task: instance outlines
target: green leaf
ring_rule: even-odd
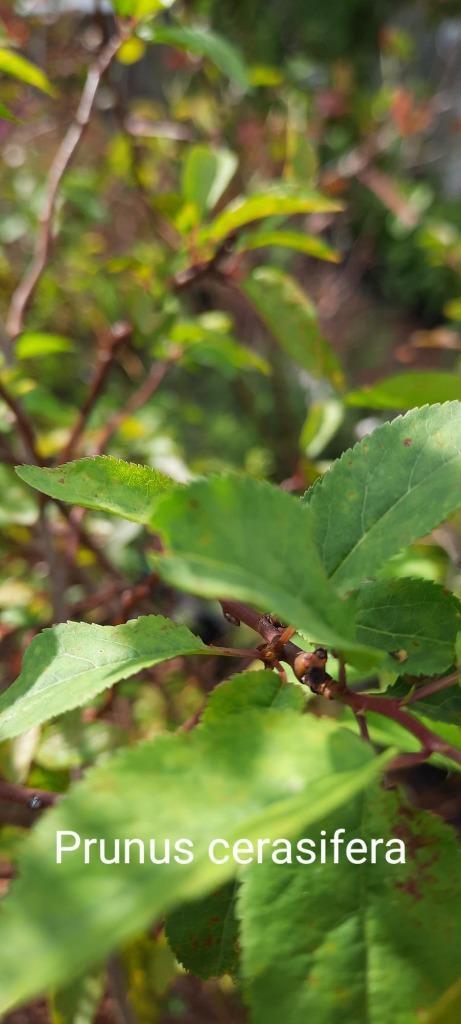
[[[117,13],[124,17],[144,17],[148,15],[156,14],[167,9],[172,6],[174,0],[114,0],[114,7]]]
[[[190,148],[187,154],[183,169],[182,180],[182,191],[185,201],[194,205],[201,216],[214,207],[226,189],[235,172],[237,165],[237,159],[234,153],[227,149],[214,149],[205,145],[197,145]]]
[[[234,877],[239,869],[233,858],[220,865],[210,862],[209,843],[220,836],[232,845],[241,836],[255,844],[260,837],[290,836],[316,820],[320,820],[366,786],[383,766],[383,758],[373,758],[369,747],[348,731],[327,720],[315,720],[287,711],[251,709],[236,722],[234,717],[187,733],[165,736],[126,750],[94,768],[51,810],[45,813],[24,844],[18,864],[19,879],[13,883],[0,915],[0,1013],[50,988],[59,988],[85,971],[181,902],[201,897]],[[105,857],[114,859],[115,839],[121,840],[121,863],[102,864],[96,847],[86,848],[93,854],[85,865],[83,845],[74,853],[63,853],[61,865],[56,863],[56,833],[71,830],[79,836],[81,844],[87,839],[106,839]],[[193,861],[187,864],[174,861],[174,842],[187,838],[193,845]],[[173,851],[169,864],[155,865],[150,862],[149,840],[156,838],[155,856],[163,858],[167,838]],[[135,838],[146,844],[146,863],[140,863],[139,843],[129,849],[130,863],[124,863],[124,839]],[[44,893],[53,893],[53,899],[44,899]]]
[[[97,694],[118,681],[129,677],[142,669],[180,655],[212,652],[212,648],[208,648],[186,628],[160,616],[150,615],[114,627],[83,623],[71,622],[46,629],[33,640],[25,655],[22,672],[16,681],[0,698],[0,739],[11,738],[44,721],[87,702]]]
[[[292,230],[261,230],[246,234],[239,242],[236,250],[240,252],[271,246],[289,248],[319,259],[337,263],[341,261],[341,255],[321,238]]]
[[[26,59],[12,50],[4,48],[0,48],[0,72],[13,77],[28,85],[30,85],[52,96],[56,96],[57,92],[43,71]]]
[[[212,62],[220,71],[244,91],[249,88],[249,81],[247,69],[238,50],[226,39],[211,30],[197,27],[183,27],[179,25],[163,25],[155,23],[140,26],[139,33],[145,41],[158,44],[162,44],[206,58]]]
[[[311,404],[301,432],[300,441],[300,446],[309,458],[315,458],[322,452],[339,428],[344,418],[344,407],[341,401],[332,398],[316,401]]]
[[[373,712],[367,712],[367,724],[370,738],[373,743],[382,747],[387,747],[391,745],[403,753],[421,753],[421,745],[418,739],[405,728],[387,716]],[[417,703],[408,708],[414,718],[420,720],[427,728],[436,733],[449,744],[461,751],[461,726],[443,721],[442,717],[438,720],[429,719],[417,713]],[[434,765],[447,771],[461,771],[461,767],[458,761],[439,753],[431,755],[429,762]],[[358,734],[358,725],[351,709],[344,709],[340,719],[343,723],[347,722],[352,730]],[[385,694],[389,694],[391,690],[387,690]]]
[[[424,1011],[459,978],[459,950],[461,946],[461,875],[457,866],[459,857],[456,833],[434,816],[400,804],[398,795],[375,788],[320,823],[329,838],[337,827],[347,829],[343,840],[399,837],[406,845],[406,864],[388,864],[377,847],[377,863],[351,863],[345,858],[335,865],[330,849],[327,863],[276,865],[270,863],[246,869],[239,908],[242,924],[243,969],[253,1024],[299,1024],[303,1021],[327,1024],[387,1024],[391,1021],[418,1024]],[[319,840],[319,827],[309,833],[314,841]]]
[[[268,328],[284,350],[301,366],[316,377],[328,377],[336,387],[342,386],[343,376],[338,361],[329,344],[321,334],[314,305],[294,279],[276,268],[267,266],[256,267],[243,284],[244,291],[255,307]]]
[[[166,934],[177,958],[186,969],[203,978],[236,973],[238,965],[237,941],[238,937],[235,909],[237,886],[233,883],[221,888],[203,899],[184,906],[167,917],[166,924]],[[208,726],[226,720],[232,715],[242,715],[252,708],[275,707],[279,709],[286,708],[301,712],[305,705],[305,694],[301,684],[284,684],[277,672],[263,671],[246,671],[216,686],[200,722]]]
[[[458,739],[454,741],[457,746],[461,747],[461,687],[458,682],[447,688],[431,694],[410,704],[408,709],[419,716],[437,722],[441,722],[456,726],[458,730]],[[386,695],[392,698],[402,699],[411,694],[417,696],[419,686],[412,684],[400,677],[393,685],[387,688]],[[432,728],[431,722],[427,721],[428,728]]]
[[[158,497],[173,485],[172,479],[157,470],[107,456],[79,459],[52,469],[25,465],[17,467],[16,471],[22,480],[43,493],[59,500],[94,510],[112,513],[126,519],[143,524],[151,523]]]
[[[236,341],[234,337],[221,328],[221,324],[214,325],[213,320],[214,314],[205,314],[200,318],[188,321],[184,320],[178,321],[171,330],[165,350],[162,345],[156,347],[161,356],[171,351],[171,343],[177,343],[183,351],[180,361],[185,366],[203,366],[210,367],[230,377],[236,376],[242,371],[250,370],[269,375],[272,368],[262,356]]]
[[[16,123],[17,119],[7,107],[2,103],[0,103],[0,120],[5,120]]]
[[[342,591],[349,590],[382,568],[383,563],[415,540],[427,534],[461,506],[460,474],[461,470],[461,403],[454,402],[414,410],[378,428],[353,448],[345,452],[332,468],[305,498],[314,516],[318,547],[328,575]]]
[[[73,351],[75,347],[72,341],[64,336],[42,332],[26,332],[20,336],[16,343],[15,349],[17,357],[20,359],[37,358],[63,352],[68,352]]]
[[[367,584],[358,592],[356,604],[357,637],[365,644],[393,653],[402,672],[410,675],[433,674],[447,670],[454,663],[456,635],[461,628],[461,606],[459,601],[442,587],[428,581],[413,579],[394,579]]]
[[[273,189],[267,192],[246,197],[240,197],[230,204],[206,227],[202,229],[199,240],[218,243],[244,226],[260,219],[275,216],[287,217],[298,213],[329,212],[337,212],[342,208],[340,204],[317,192],[295,192],[285,189]]]
[[[156,527],[164,537],[167,554],[157,556],[158,571],[173,585],[210,598],[231,598],[247,601],[261,609],[275,613],[288,623],[316,637],[315,641],[355,647],[355,636],[351,621],[351,612],[328,583],[313,538],[310,511],[292,496],[268,484],[250,479],[228,476],[191,484],[162,499],[156,511]]]
[[[88,974],[75,980],[66,988],[53,995],[51,1002],[51,1024],[92,1024],[103,996],[105,987],[105,974],[102,970],[98,969]]]
[[[302,684],[288,684],[282,681],[278,673],[273,671],[261,670],[263,671],[248,671],[237,675],[215,687],[211,699],[205,709],[202,719],[203,723],[209,725],[216,721],[226,719],[233,714],[243,714],[252,707],[274,707],[280,710],[285,709],[302,712],[307,699]]]
[[[416,371],[394,375],[373,385],[351,392],[346,396],[346,400],[349,405],[380,409],[399,409],[406,410],[414,407],[461,399],[461,377],[453,373]]]
[[[237,886],[234,882],[226,884],[200,900],[189,903],[169,915],[166,924],[166,936],[177,959],[186,970],[201,978],[219,977],[225,974],[236,974],[238,969],[238,926],[235,910],[235,901]]]

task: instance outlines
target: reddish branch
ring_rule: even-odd
[[[132,326],[124,321],[113,325],[102,340],[99,349],[98,358],[93,378],[90,385],[87,397],[83,403],[77,419],[66,445],[61,454],[60,463],[68,461],[75,456],[79,441],[85,429],[87,422],[92,411],[103,391],[109,374],[115,360],[116,354],[120,346],[125,343],[132,333]]]
[[[39,810],[53,805],[58,800],[58,794],[37,789],[34,789],[8,782],[4,780],[0,780],[0,801],[4,801],[11,802],[25,806],[32,810]]]
[[[368,712],[374,712],[392,720],[412,734],[420,742],[421,750],[413,754],[405,754],[395,758],[390,767],[394,769],[412,765],[428,759],[433,754],[443,755],[461,764],[461,750],[453,746],[424,725],[421,721],[405,709],[405,698],[397,699],[375,694],[359,693],[350,690],[343,681],[337,683],[324,671],[323,679],[317,674],[313,681],[309,677],[309,673],[299,669],[304,652],[292,642],[283,645],[283,651],[277,650],[281,629],[270,617],[260,615],[240,602],[223,601],[222,605],[224,613],[234,621],[244,623],[259,633],[267,642],[269,646],[274,645],[280,659],[290,664],[298,677],[311,686],[314,691],[332,699],[340,700],[354,711],[360,723]],[[455,683],[459,678],[459,674],[455,673],[435,682],[420,688],[412,697],[413,701]],[[365,739],[365,730],[363,726],[360,732]]]
[[[417,687],[401,702],[406,705],[416,702],[426,697],[450,687],[459,682],[460,678],[460,672],[458,671],[439,679],[431,681],[426,684]]]
[[[75,115],[54,157],[48,174],[45,199],[31,263],[13,294],[6,320],[6,331],[13,340],[22,332],[26,312],[46,267],[50,255],[53,237],[53,221],[61,182],[71,162],[89,124],[97,92],[103,77],[113,60],[123,40],[123,35],[117,34],[108,41],[90,67]]]
[[[28,458],[37,465],[42,465],[43,461],[40,456],[37,450],[35,435],[33,428],[29,420],[20,403],[12,393],[4,382],[0,379],[0,397],[9,408],[13,415]]]
[[[145,380],[131,395],[124,406],[110,417],[105,427],[101,430],[97,439],[93,454],[98,455],[105,451],[109,442],[126,418],[143,406],[154,394],[163,380],[171,364],[179,358],[180,352],[175,352],[169,359],[154,364]]]
[[[237,625],[243,623],[261,635],[265,643],[256,649],[216,648],[216,653],[235,657],[246,656],[258,657],[269,667],[275,667],[280,671],[280,660],[290,664],[297,677],[310,686],[314,693],[323,695],[330,699],[338,699],[351,708],[360,723],[369,711],[388,718],[404,728],[420,742],[421,751],[403,754],[394,758],[388,768],[388,772],[411,767],[426,761],[433,753],[444,756],[461,764],[461,751],[445,741],[404,708],[405,699],[389,698],[383,695],[353,692],[348,688],[344,679],[335,682],[325,670],[326,652],[322,647],[311,653],[304,651],[290,640],[293,630],[282,625],[269,615],[262,615],[241,602],[222,600],[221,605],[227,619]],[[31,810],[39,810],[53,805],[60,797],[55,793],[32,789],[0,780],[0,801],[7,801],[26,806]],[[454,684],[459,678],[459,672],[442,679],[421,688],[418,695],[425,691],[425,695]],[[197,725],[201,715],[199,710],[181,727],[180,731],[189,731]],[[369,740],[365,722],[361,730],[362,738]]]

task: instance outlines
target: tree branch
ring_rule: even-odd
[[[123,40],[123,34],[116,33],[105,45],[96,59],[89,68],[79,103],[73,120],[59,146],[49,170],[44,204],[39,223],[32,260],[23,277],[14,291],[6,319],[6,332],[13,340],[22,332],[25,315],[46,267],[51,252],[54,215],[61,182],[73,158],[90,120],[97,92],[103,77],[113,60]]]
[[[453,746],[428,728],[416,717],[404,709],[405,699],[401,700],[376,694],[359,693],[350,690],[342,682],[336,683],[318,663],[319,659],[304,651],[291,642],[284,644],[279,644],[283,627],[276,623],[271,616],[262,616],[242,603],[231,601],[222,601],[221,605],[226,616],[236,624],[243,622],[262,636],[266,640],[268,647],[278,654],[279,660],[284,661],[291,665],[296,675],[315,692],[331,699],[338,699],[351,708],[359,720],[369,712],[374,712],[388,718],[400,725],[415,737],[421,745],[421,752],[399,756],[391,765],[391,769],[410,766],[428,759],[433,754],[443,755],[461,764],[461,750]],[[365,729],[361,727],[361,734],[365,739]],[[428,684],[431,688],[430,692],[434,692],[434,684]],[[259,655],[265,660],[263,650]],[[314,664],[314,672],[309,668]],[[319,654],[322,648],[313,654]],[[270,659],[265,662],[270,665]],[[449,685],[445,680],[443,685]]]
[[[43,465],[43,461],[37,451],[35,435],[33,428],[28,418],[21,405],[0,377],[0,397],[9,408],[13,414],[17,427],[25,448],[27,456],[37,465]]]
[[[460,671],[456,672],[418,687],[403,699],[401,703],[407,705],[418,701],[437,692],[441,691],[460,682]]]
[[[109,419],[105,427],[101,430],[97,439],[93,454],[98,455],[105,451],[109,442],[126,418],[143,406],[153,395],[163,380],[171,364],[179,358],[181,352],[176,352],[166,360],[154,364],[145,380],[131,395],[124,406],[113,414]]]
[[[0,800],[19,804],[27,807],[31,810],[39,810],[54,805],[59,798],[59,794],[47,791],[31,788],[8,782],[4,780],[0,780]]]
[[[130,324],[123,322],[113,324],[107,335],[103,338],[99,348],[98,358],[88,394],[83,404],[69,438],[61,454],[59,462],[63,463],[75,457],[77,447],[89,417],[96,403],[103,392],[109,374],[115,360],[116,353],[120,345],[124,344],[133,331]]]

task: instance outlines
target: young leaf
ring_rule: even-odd
[[[183,167],[182,184],[182,191],[185,201],[194,204],[200,216],[204,215],[207,211],[213,209],[227,187],[235,172],[237,165],[237,158],[229,149],[216,149],[203,145],[195,145],[189,150]]]
[[[373,385],[351,392],[346,396],[346,400],[349,405],[366,407],[376,409],[410,409],[414,407],[454,400],[461,400],[461,378],[454,373],[414,371],[395,375],[380,381]]]
[[[146,668],[179,655],[211,653],[213,649],[207,647],[185,627],[160,616],[149,615],[115,627],[73,622],[58,625],[44,630],[32,641],[25,655],[21,674],[13,685],[8,688],[0,698],[0,740],[11,738],[44,721],[87,702],[104,689]]]
[[[113,5],[117,13],[125,17],[141,18],[150,15],[159,13],[168,9],[174,2],[174,0],[114,0]]]
[[[126,519],[143,524],[151,523],[158,497],[173,485],[173,481],[160,471],[107,456],[98,456],[91,458],[85,458],[53,468],[43,468],[29,465],[19,466],[16,470],[21,479],[43,493],[57,499],[90,509],[111,513]]]
[[[375,574],[389,558],[417,539],[429,532],[461,506],[460,472],[461,468],[461,403],[455,402],[414,410],[378,428],[353,448],[345,452],[320,482],[305,497],[313,514],[318,547],[328,575],[343,592],[351,589],[367,577]]]
[[[383,758],[373,758],[369,747],[351,733],[326,720],[315,720],[287,711],[251,709],[236,722],[235,716],[191,733],[165,736],[124,751],[94,768],[54,808],[46,813],[25,842],[18,863],[18,875],[3,905],[0,920],[0,1013],[50,988],[62,987],[175,906],[210,892],[236,875],[237,865],[232,857],[222,865],[211,863],[209,843],[219,837],[232,844],[243,835],[254,844],[261,837],[293,836],[302,828],[324,818],[367,786],[383,766]],[[62,854],[62,863],[56,863],[57,831],[76,833],[82,843],[76,852]],[[89,863],[84,863],[84,841],[106,839],[104,856],[115,863],[104,865],[93,842]],[[193,844],[191,863],[175,861],[175,843],[186,838]],[[172,844],[170,862],[159,865],[151,864],[149,841],[155,837],[154,857],[164,859],[166,839]],[[125,864],[123,839],[137,838],[147,853],[142,864],[139,843],[129,849],[130,862]],[[63,837],[66,847],[77,841],[75,835]],[[117,839],[121,842],[121,862],[117,864]],[[53,899],[43,898],[52,891]]]
[[[52,96],[56,96],[56,91],[44,72],[25,58],[12,50],[1,47],[0,50],[0,73],[8,75],[28,85],[30,85]]]
[[[337,212],[342,208],[340,204],[317,192],[303,192],[272,189],[266,193],[240,197],[226,207],[208,226],[204,227],[200,233],[199,240],[218,243],[245,225],[261,219],[274,216],[285,217],[300,213],[327,212]]]
[[[73,351],[75,347],[72,341],[66,337],[55,334],[40,332],[25,332],[18,338],[15,348],[16,356],[20,359],[39,358],[57,353]]]
[[[212,62],[220,71],[244,91],[249,88],[249,81],[247,69],[238,50],[226,39],[211,30],[194,27],[185,27],[178,25],[166,25],[155,22],[140,26],[139,33],[145,41],[157,44],[162,44],[206,58]]]
[[[339,253],[319,237],[292,230],[261,230],[247,233],[237,244],[237,251],[241,252],[270,246],[288,248],[316,258],[336,263],[340,261],[341,257]]]
[[[459,976],[459,949],[461,945],[461,885],[456,834],[433,815],[400,804],[397,794],[374,789],[320,823],[330,837],[336,828],[346,828],[345,843],[357,836],[369,843],[373,837],[402,839],[406,847],[406,864],[387,863],[379,846],[376,864],[360,862],[360,852],[355,848],[356,864],[344,858],[335,865],[330,851],[327,863],[283,865],[266,864],[246,869],[239,904],[242,927],[243,967],[253,1024],[295,1024],[310,1020],[320,1024],[382,1024],[393,1021],[417,1024],[424,1012]],[[308,834],[319,841],[319,827]]]
[[[316,637],[316,641],[350,647],[355,645],[355,634],[351,622],[351,611],[339,598],[327,580],[313,538],[310,510],[290,495],[268,484],[249,479],[229,476],[195,483],[177,490],[160,503],[156,512],[156,527],[163,536],[168,553],[157,558],[158,570],[173,585],[210,598],[231,598],[246,601],[268,612],[275,612],[284,621]]]
[[[168,916],[166,923],[166,936],[177,959],[186,970],[201,978],[219,977],[225,974],[236,974],[238,967],[238,924],[236,919],[235,904],[237,885],[234,881],[221,887],[200,900],[188,903]]]
[[[393,653],[402,672],[409,675],[430,674],[447,670],[454,663],[456,635],[461,628],[461,606],[458,600],[442,587],[428,581],[412,579],[394,579],[367,584],[358,592],[356,606],[357,636],[363,643]]]
[[[341,386],[343,379],[338,360],[320,330],[314,305],[302,289],[292,277],[273,267],[259,266],[253,270],[244,283],[244,290],[270,331],[291,358],[310,373],[317,377],[328,377],[337,388]]]

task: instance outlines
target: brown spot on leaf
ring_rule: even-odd
[[[412,438],[408,437],[403,440],[403,442],[404,446],[409,447],[412,445]]]
[[[408,658],[408,652],[403,649],[390,652],[392,658],[393,658],[399,663],[404,663]]]

